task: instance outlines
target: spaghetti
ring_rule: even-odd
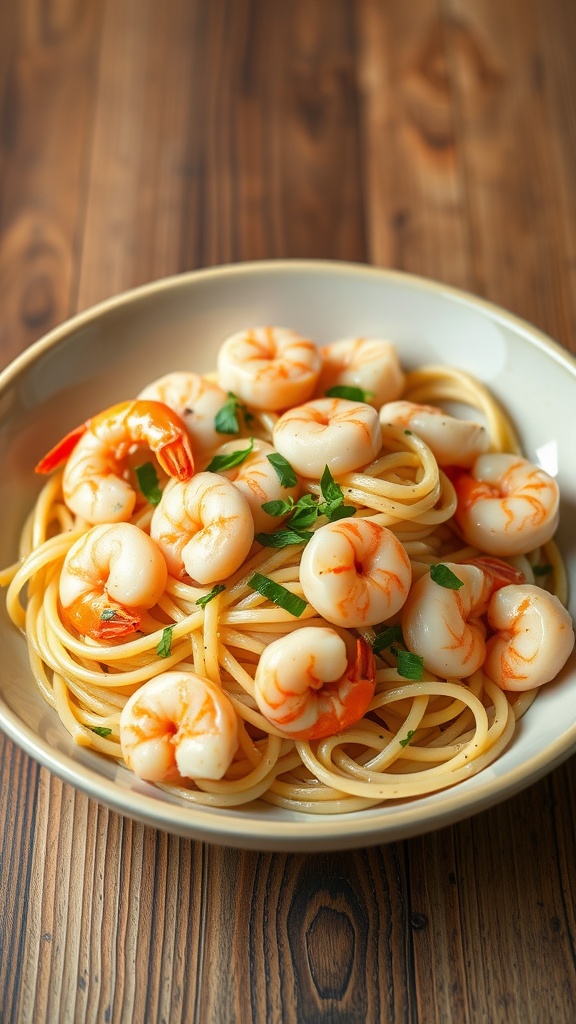
[[[119,719],[128,699],[148,681],[172,669],[203,676],[227,695],[237,718],[238,748],[226,772],[220,779],[179,778],[166,784],[189,803],[232,808],[259,798],[285,808],[317,814],[343,813],[435,792],[474,775],[495,760],[511,741],[517,719],[527,710],[538,691],[505,692],[479,668],[463,680],[441,678],[424,668],[420,678],[406,678],[398,655],[403,641],[397,627],[395,643],[381,644],[383,632],[398,625],[399,618],[354,629],[377,652],[374,694],[365,715],[342,732],[315,740],[292,738],[263,715],[255,698],[255,676],[261,654],[271,642],[305,626],[329,626],[304,593],[298,572],[306,538],[275,549],[254,541],[243,563],[217,588],[169,575],[159,600],[141,615],[137,635],[107,642],[82,635],[68,624],[59,600],[59,583],[66,554],[91,527],[66,507],[60,469],[46,482],[22,531],[18,562],[0,573],[0,583],[7,587],[7,608],[12,621],[26,636],[31,668],[39,690],[77,744],[123,762]],[[414,581],[422,578],[433,565],[466,563],[483,553],[465,542],[454,520],[457,501],[451,475],[440,468],[429,446],[416,434],[399,426],[382,424],[382,448],[369,465],[336,476],[335,483],[355,519],[367,519],[389,529],[407,552]],[[487,425],[491,451],[520,453],[519,441],[510,420],[482,384],[458,369],[428,366],[406,374],[401,397],[411,402],[439,404],[456,401],[479,412]],[[567,598],[565,569],[553,539],[533,551],[508,560],[530,584],[545,584],[565,605]],[[279,413],[249,409],[239,435],[271,443]],[[297,617],[251,586],[255,572],[301,600],[305,608]],[[140,495],[129,521],[148,533],[154,508]],[[323,500],[322,483],[306,478],[301,482],[310,502]],[[321,513],[306,529],[312,536],[327,523]]]

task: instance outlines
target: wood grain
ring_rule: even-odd
[[[253,0],[26,0],[0,4],[0,354],[3,364],[72,312],[128,287],[185,269],[240,259],[304,256],[367,261],[427,275],[478,292],[532,320],[576,353],[576,215],[575,8],[571,1],[467,0],[294,0],[289,5]],[[486,1024],[572,1022],[576,1013],[576,790],[573,759],[521,795],[464,823],[402,843],[345,853],[291,856],[220,849],[166,835],[111,813],[36,765],[6,738],[0,736],[0,1017],[3,1022],[236,1022]]]

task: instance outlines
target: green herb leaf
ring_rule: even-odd
[[[166,658],[170,656],[171,650],[173,625],[164,628],[161,639],[156,649],[158,656]]]
[[[240,430],[238,415],[240,413],[243,415],[244,421],[247,425],[253,420],[253,416],[248,410],[245,404],[232,392],[228,392],[228,400],[215,416],[215,428],[218,433],[229,434],[237,434]]]
[[[413,681],[421,681],[423,677],[423,659],[421,656],[408,651],[398,650],[397,655],[398,661],[397,668],[399,675]]]
[[[296,617],[301,616],[307,606],[307,602],[296,595],[280,584],[259,573],[254,573],[252,577],[248,582],[248,586],[277,605]]]
[[[232,468],[242,463],[250,454],[253,450],[254,446],[254,438],[251,438],[248,447],[244,449],[239,449],[228,453],[220,454],[216,454],[206,468],[207,472],[216,472]]]
[[[289,524],[290,528],[298,530],[307,528],[315,523],[319,514],[319,508],[312,495],[304,495],[295,505],[289,520]]]
[[[197,599],[195,603],[201,608],[204,609],[208,603],[209,603],[219,594],[223,592],[226,588],[224,584],[216,584],[210,592]]]
[[[399,741],[402,747],[406,747],[410,742],[410,741],[414,735],[414,730],[409,730],[405,738]]]
[[[430,568],[430,575],[433,581],[444,588],[456,590],[463,586],[463,581],[449,569],[446,565],[440,563],[438,564],[432,564]]]
[[[115,609],[111,608],[104,608],[100,615],[100,619],[103,621],[107,621],[111,620],[115,618],[117,613]]]
[[[532,570],[535,576],[540,577],[549,575],[552,571],[552,565],[548,564],[538,564],[532,566]]]
[[[140,490],[148,502],[153,505],[157,505],[161,501],[162,494],[156,469],[152,462],[147,462],[135,468],[135,470]]]
[[[295,504],[292,498],[287,500],[277,499],[262,503],[261,507],[264,512],[273,517],[279,517],[287,514],[293,510]]]
[[[343,494],[339,485],[335,481],[327,464],[323,472],[320,482],[321,493],[326,503],[343,502]]]
[[[340,398],[355,402],[366,403],[369,397],[372,397],[373,393],[366,391],[361,388],[356,386],[340,385],[336,385],[329,388],[325,393],[327,397]]]
[[[99,736],[103,738],[106,738],[111,735],[113,729],[106,727],[97,726],[95,727],[91,727],[91,731],[92,731]]]
[[[266,456],[275,470],[282,486],[287,488],[296,486],[298,481],[296,473],[290,464],[283,456],[278,453],[272,453]]]
[[[270,533],[259,533],[255,535],[255,540],[263,546],[273,548],[282,548],[294,544],[306,544],[313,536],[313,531],[297,530],[293,530],[287,527],[279,529]]]
[[[399,623],[384,630],[377,634],[372,642],[373,653],[378,654],[384,650],[392,647],[392,645],[403,640],[401,625]]]
[[[327,513],[326,513],[330,522],[335,522],[335,521],[354,516],[356,512],[356,507],[349,505],[338,505]]]

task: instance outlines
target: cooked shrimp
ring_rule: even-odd
[[[250,550],[254,535],[254,525],[249,505],[243,494],[230,481],[215,473],[201,472],[186,483],[175,482],[168,485],[153,513],[150,526],[151,536],[163,553],[171,575],[177,578],[187,575],[200,584],[210,584],[225,579],[241,565]]]
[[[482,666],[485,656],[485,629],[480,617],[485,612],[494,587],[494,580],[477,565],[444,563],[462,584],[458,589],[452,589],[437,583],[428,572],[414,583],[400,615],[403,637],[408,650],[421,656],[426,669],[444,678],[466,678]]]
[[[356,627],[372,625],[382,622],[399,611],[408,595],[411,582],[411,565],[404,548],[390,530],[367,519],[347,519],[330,523],[318,529],[303,551],[300,566],[300,581],[307,601],[328,621],[342,627]]]
[[[123,757],[129,769],[144,780],[161,783],[179,782],[184,778],[218,780],[225,774],[233,759],[238,747],[238,729],[236,715],[230,701],[224,692],[207,678],[181,670],[162,673],[144,684],[129,698],[120,715],[120,738]]]
[[[256,670],[255,681],[255,699],[262,714],[282,732],[296,739],[314,740],[339,733],[362,718],[372,699],[375,687],[375,661],[370,647],[363,639],[357,639],[354,651],[350,657],[345,640],[331,627],[302,627],[274,641],[263,651]]]
[[[327,464],[334,476],[352,471],[366,465],[376,457],[382,446],[382,434],[377,412],[369,405],[338,398],[325,398],[314,400],[289,410],[280,416],[273,429],[273,443],[276,448],[303,477],[319,479]]]
[[[176,371],[165,375],[148,384],[138,395],[138,399],[161,401],[175,411],[181,418],[185,424],[194,454],[209,451],[235,435],[218,432],[215,427],[215,418],[227,401],[227,394],[217,384],[194,372]]]
[[[194,466],[189,440],[181,420],[170,408],[159,402],[133,400],[117,404],[96,415],[68,434],[37,465],[36,472],[48,473],[67,459],[63,477],[63,492],[65,503],[76,514],[91,524],[120,522],[130,519],[136,503],[136,491],[126,477],[127,455],[135,445],[145,445],[155,453],[160,465],[169,475],[181,480],[188,480],[193,474]]]
[[[486,653],[486,630],[482,617],[486,612],[493,596],[503,588],[508,589],[512,585],[514,589],[525,580],[522,572],[512,565],[495,558],[480,556],[465,563],[444,563],[444,567],[456,577],[456,589],[436,581],[430,571],[414,583],[401,614],[402,634],[408,650],[421,656],[426,669],[444,678],[466,678],[482,666]]]
[[[300,481],[293,487],[283,487],[276,471],[267,456],[275,453],[274,447],[266,442],[255,438],[253,442],[253,449],[243,462],[229,469],[216,471],[231,481],[244,495],[250,507],[256,532],[268,532],[277,528],[281,520],[266,513],[262,508],[263,503],[274,500],[298,499],[301,488]],[[236,439],[220,446],[213,454],[214,456],[230,454],[238,450],[245,449],[247,445],[246,439]]]
[[[366,337],[341,339],[320,348],[322,367],[317,387],[317,395],[323,395],[333,386],[350,386],[359,388],[366,393],[365,401],[376,408],[397,398],[401,394],[404,383],[404,373],[401,367],[396,348],[391,342],[379,339]]]
[[[521,691],[539,687],[555,678],[570,656],[575,642],[573,624],[569,613],[556,596],[534,585],[505,586],[494,594],[488,606],[488,624],[495,633],[488,641],[484,672],[504,690]]]
[[[319,352],[315,344],[292,330],[278,327],[259,327],[238,332],[227,339],[220,347],[217,364],[219,384],[226,390],[232,392],[253,408],[278,411],[304,402],[313,394],[320,370],[321,361]]]
[[[512,556],[526,553],[549,541],[557,528],[559,516],[559,490],[556,481],[543,470],[525,459],[513,454],[494,453],[480,456],[473,465],[469,473],[456,474],[454,481],[458,502],[455,518],[466,542],[490,554]]]
[[[482,424],[466,419],[451,416],[438,407],[401,400],[385,403],[379,411],[381,425],[390,424],[406,428],[416,434],[426,443],[433,453],[439,465],[451,465],[463,467],[470,467],[478,456],[486,452],[489,446],[489,433]]]
[[[155,605],[164,591],[168,574],[164,558],[152,539],[138,527],[129,523],[95,525],[71,546],[64,561],[59,580],[59,595],[62,615],[65,621],[82,634],[101,641],[120,639],[138,630],[142,611]]]

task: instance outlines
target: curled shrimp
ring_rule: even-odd
[[[569,613],[556,596],[533,584],[506,586],[496,592],[490,600],[487,614],[488,624],[495,633],[488,641],[484,671],[489,678],[504,690],[522,691],[538,687],[554,679],[563,667],[573,650],[575,639],[572,621]]]
[[[189,441],[183,423],[176,413],[163,403],[139,400],[131,400],[114,405],[93,417],[67,435],[35,466],[38,473],[49,473],[67,459],[63,475],[63,493],[65,502],[72,511],[89,523],[118,522],[129,520],[136,504],[137,493],[127,478],[127,456],[135,445],[144,445],[154,452],[162,469],[171,476],[181,480],[188,480],[195,470]]]
[[[468,473],[456,474],[453,481],[458,501],[455,518],[466,542],[490,554],[510,556],[528,553],[551,539],[557,527],[559,518],[559,489],[555,480],[547,473],[527,460],[516,455],[503,453],[492,453],[479,456]]]
[[[480,455],[486,452],[489,446],[489,433],[482,424],[467,419],[451,416],[438,407],[400,400],[386,403],[382,407],[379,414],[382,425],[389,424],[403,427],[418,435],[430,448],[440,466],[449,465],[464,467],[470,467]]]
[[[276,448],[303,477],[319,479],[327,464],[334,476],[355,470],[370,463],[378,454],[382,446],[382,432],[377,412],[370,405],[338,398],[325,398],[313,400],[287,411],[280,416],[273,429],[273,443]]]
[[[177,578],[187,575],[202,585],[220,581],[231,575],[242,563],[248,554],[254,538],[254,525],[248,501],[233,483],[221,476],[210,472],[200,472],[187,483],[173,482],[164,489],[161,500],[154,510],[150,526],[150,534],[164,556],[170,574]]]
[[[277,528],[280,521],[278,517],[273,517],[262,510],[262,504],[274,500],[282,500],[297,499],[300,493],[301,485],[298,479],[295,486],[286,487],[281,482],[277,473],[267,456],[276,454],[273,446],[262,440],[254,438],[252,452],[241,463],[229,469],[218,470],[217,472],[231,481],[244,495],[250,507],[256,532],[269,532]],[[247,444],[246,439],[236,439],[220,446],[212,455],[229,455],[238,450],[246,449]]]
[[[414,583],[401,614],[402,635],[408,650],[422,657],[426,669],[443,678],[467,678],[483,665],[486,654],[486,628],[482,619],[494,594],[502,588],[514,587],[524,580],[523,574],[513,566],[494,558],[481,556],[466,563],[444,563],[444,567],[453,574],[455,586],[449,586],[436,581],[430,571]]]
[[[300,581],[307,601],[328,621],[342,627],[356,627],[373,625],[384,621],[400,610],[409,593],[411,581],[411,565],[405,549],[390,530],[367,519],[346,519],[327,524],[316,531],[302,553],[300,567]]]
[[[139,393],[138,398],[142,400],[153,400],[162,402],[175,411],[182,419],[186,427],[194,454],[208,451],[220,445],[226,439],[235,436],[216,431],[215,422],[217,414],[227,402],[227,394],[217,384],[194,372],[176,371],[167,374],[150,383]]]
[[[168,574],[164,558],[150,537],[135,525],[128,523],[94,525],[71,546],[64,561],[59,580],[59,598],[63,619],[80,633],[100,641],[122,639],[138,630],[142,611],[155,605],[165,589]]]
[[[177,782],[183,778],[216,780],[222,778],[232,761],[238,747],[238,729],[236,715],[230,701],[224,692],[207,678],[181,670],[162,673],[144,684],[129,698],[120,715],[120,739],[123,757],[128,768],[144,780],[161,783]]]
[[[315,344],[292,330],[278,327],[258,327],[238,332],[226,339],[219,349],[217,365],[219,383],[226,390],[232,392],[253,408],[278,411],[305,402],[314,392],[321,366],[320,354]]]
[[[402,393],[405,377],[394,344],[388,341],[369,337],[341,339],[320,348],[322,367],[317,387],[317,395],[323,395],[333,386],[346,386],[359,388],[365,392],[366,402],[376,408],[397,398]]]
[[[362,718],[372,699],[375,687],[375,662],[371,647],[362,639],[358,639],[351,655],[344,639],[330,627],[311,626],[297,629],[270,644],[262,653],[255,673],[255,699],[262,714],[282,732],[295,739],[314,740],[339,733]]]

